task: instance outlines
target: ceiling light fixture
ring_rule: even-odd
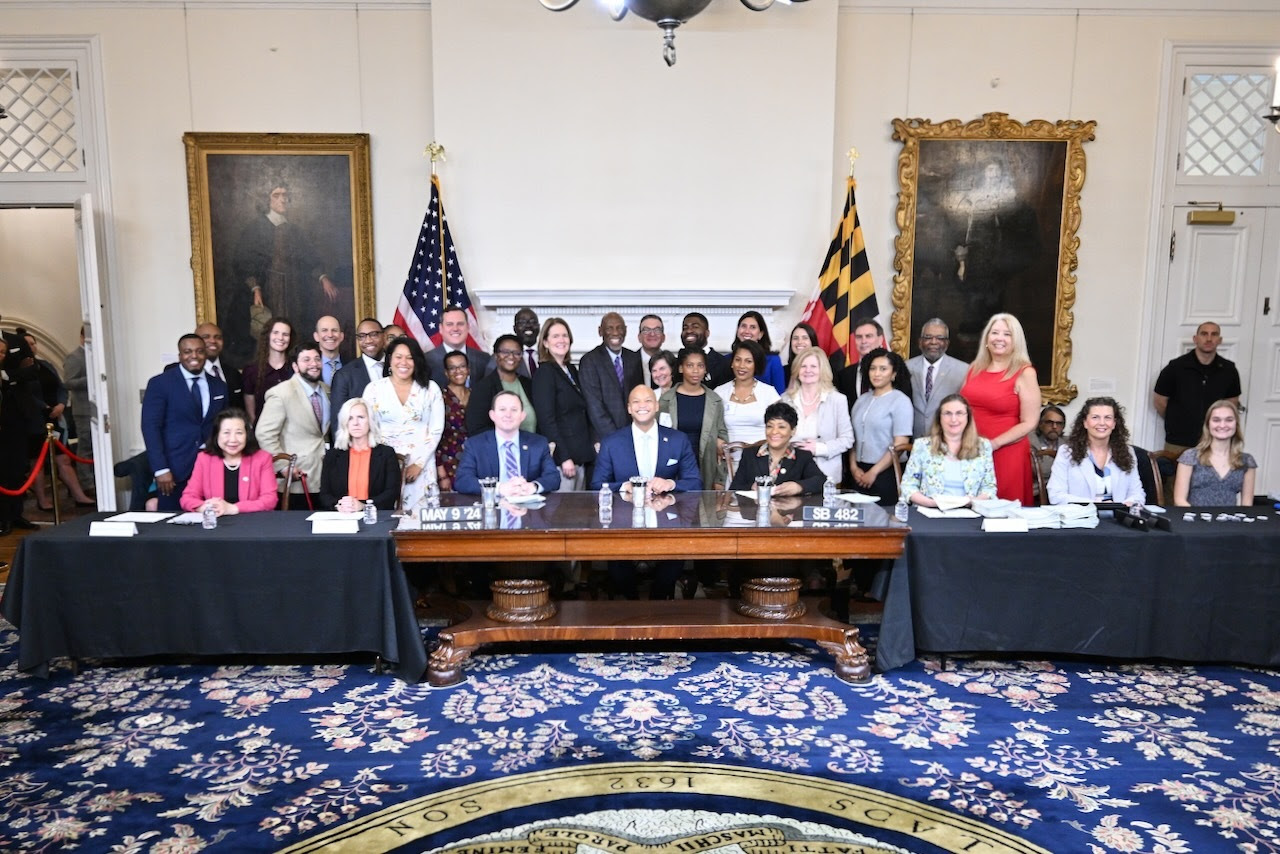
[[[710,4],[711,0],[602,0],[611,18],[619,22],[630,12],[639,17],[657,24],[663,31],[663,57],[668,67],[676,63],[676,52],[674,44],[675,29],[701,12]],[[807,0],[740,0],[744,6],[753,11],[764,11],[777,2],[788,4]],[[539,0],[544,7],[552,11],[564,11],[576,5],[579,0]]]

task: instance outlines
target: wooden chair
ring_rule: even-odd
[[[902,477],[906,462],[910,459],[911,445],[909,442],[904,444],[900,443],[894,446],[891,460],[895,476],[896,490],[900,496],[901,490]]]
[[[297,454],[279,453],[272,456],[273,464],[277,462],[286,461],[287,464],[283,472],[277,472],[277,478],[284,478],[283,494],[278,509],[284,511],[289,509],[290,494],[297,465]]]
[[[734,475],[734,452],[737,451],[742,453],[753,452],[759,448],[763,440],[750,443],[738,441],[726,443],[721,452],[721,458],[726,468],[726,478],[725,482],[726,490],[732,482]]]
[[[393,512],[394,516],[403,516],[404,476],[407,456],[404,454],[396,453],[401,486],[398,492],[395,506]]]
[[[1029,446],[1034,480],[1039,498],[1039,504],[1046,506],[1049,502],[1047,491],[1047,482],[1044,478],[1040,465],[1040,459],[1054,459],[1057,453],[1056,449],[1037,449],[1033,446]]]
[[[1173,500],[1172,492],[1173,478],[1169,477],[1167,483],[1168,489],[1166,493],[1166,479],[1162,472],[1159,464],[1159,460],[1168,460],[1173,466],[1175,473],[1179,453],[1171,450],[1148,451],[1151,463],[1155,470],[1154,481],[1156,485],[1156,498],[1155,503],[1165,507],[1165,500],[1166,494],[1171,504]]]
[[[1135,462],[1143,489],[1147,497],[1148,502],[1164,506],[1164,491],[1162,479],[1156,461],[1156,454],[1137,446],[1133,446]],[[1162,455],[1169,453],[1162,450],[1157,454]]]

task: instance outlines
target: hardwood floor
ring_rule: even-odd
[[[12,562],[22,538],[38,531],[15,528],[11,534],[0,538],[0,563],[5,564],[0,570],[0,584],[8,581],[8,566]],[[43,511],[37,508],[35,498],[29,496],[25,502],[23,515],[42,529],[53,524],[54,515],[52,511]],[[95,512],[94,508],[76,507],[71,499],[65,499],[61,507],[63,521],[90,513]]]

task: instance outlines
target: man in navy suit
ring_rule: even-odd
[[[167,370],[148,381],[142,404],[142,430],[146,449],[159,493],[158,510],[180,511],[179,499],[193,470],[197,454],[209,436],[214,416],[227,405],[228,387],[221,379],[205,373],[206,351],[203,338],[191,332],[178,340],[179,363],[177,370]]]
[[[481,491],[479,480],[485,477],[499,478],[498,492],[501,496],[512,498],[555,491],[560,485],[560,473],[552,459],[547,440],[539,435],[519,430],[524,414],[523,404],[519,396],[509,391],[500,391],[494,396],[489,415],[496,428],[482,432],[468,438],[465,443],[455,479],[455,492],[478,495]]]
[[[560,473],[551,456],[547,440],[542,436],[518,429],[524,418],[523,402],[517,394],[503,390],[494,396],[489,416],[495,427],[466,439],[454,482],[455,491],[464,494],[481,494],[480,478],[495,477],[499,479],[498,492],[503,498],[516,499],[529,495],[553,492],[560,487]],[[546,571],[523,563],[506,566],[486,563],[469,563],[465,573],[457,577],[458,586],[467,595],[481,599],[486,594],[490,577],[542,578]],[[525,508],[502,502],[500,528],[523,528]]]
[[[367,385],[373,380],[384,376],[384,348],[386,340],[381,324],[375,318],[365,318],[358,324],[356,334],[356,345],[360,355],[355,359],[344,364],[334,375],[330,387],[330,404],[332,412],[337,413],[346,400],[361,396]]]
[[[696,457],[685,433],[657,424],[658,406],[654,390],[642,384],[634,387],[629,395],[627,410],[632,420],[632,424],[606,437],[601,443],[592,477],[591,488],[597,491],[605,482],[626,497],[630,497],[632,489],[630,478],[640,476],[648,477],[647,491],[649,500],[667,493],[700,490],[702,482]],[[674,599],[675,584],[681,568],[681,560],[666,560],[653,563],[654,575],[650,588],[650,599]],[[609,561],[610,593],[632,599],[638,596],[634,562]]]
[[[655,392],[647,386],[637,385],[629,394],[627,409],[633,422],[602,440],[592,478],[590,488],[597,491],[604,482],[628,498],[630,494],[630,478],[642,475],[649,478],[648,491],[652,495],[675,491],[695,491],[701,489],[701,479],[696,458],[685,433],[657,424],[658,408]]]

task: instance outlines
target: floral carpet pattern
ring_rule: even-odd
[[[704,762],[809,775],[891,793],[1001,829],[1048,851],[1158,853],[1280,851],[1280,674],[1238,667],[927,658],[858,686],[836,680],[825,652],[803,643],[746,651],[645,648],[633,653],[595,651],[481,654],[469,661],[465,683],[445,690],[411,685],[358,664],[295,665],[91,663],[76,673],[62,661],[45,681],[16,671],[17,632],[0,622],[0,850],[124,852],[271,851],[414,798],[508,775],[610,762]]]

